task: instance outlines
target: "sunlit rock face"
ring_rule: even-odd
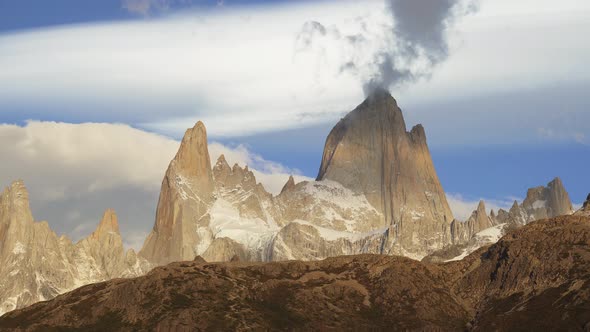
[[[163,180],[156,213],[155,225],[145,242],[139,254],[155,264],[165,264],[173,261],[192,260],[195,256],[194,248],[198,242],[202,242],[209,235],[198,233],[199,227],[207,227],[209,220],[209,208],[214,199],[214,184],[207,144],[206,129],[202,122],[198,122],[193,128],[187,130],[176,155],[170,164]]]

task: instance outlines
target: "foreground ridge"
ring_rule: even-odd
[[[137,330],[295,330],[302,331],[322,328],[349,330],[411,330],[440,329],[449,331],[480,330],[515,330],[525,326],[531,330],[586,330],[590,328],[590,217],[564,216],[531,223],[506,235],[496,244],[473,253],[461,261],[437,265],[395,256],[367,255],[335,257],[313,262],[248,263],[244,262],[207,263],[199,257],[193,261],[179,262],[155,269],[143,277],[125,280],[120,279],[87,286],[45,302],[7,314],[0,318],[0,331],[18,328],[34,331],[53,329],[116,330],[126,331]]]

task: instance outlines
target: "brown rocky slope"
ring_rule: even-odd
[[[313,262],[294,261],[269,263],[207,263],[202,260],[172,263],[135,279],[118,279],[86,286],[48,301],[9,313],[0,318],[0,330],[48,331],[78,329],[88,331],[109,329],[127,331],[144,330],[167,331],[221,330],[392,330],[551,330],[590,331],[590,217],[566,216],[531,223],[504,236],[497,244],[478,250],[462,260],[439,265],[420,262],[400,257],[376,255],[341,256]]]

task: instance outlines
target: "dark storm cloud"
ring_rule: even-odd
[[[383,88],[387,89],[425,77],[429,77],[435,67],[449,56],[449,51],[447,37],[447,30],[455,23],[457,19],[477,9],[477,3],[472,0],[467,1],[453,0],[387,0],[387,9],[394,22],[394,28],[391,32],[394,36],[395,45],[389,45],[390,49],[385,49],[374,56],[374,63],[378,69],[375,75],[363,84],[364,94],[370,94],[375,88]]]

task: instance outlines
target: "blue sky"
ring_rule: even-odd
[[[150,207],[134,224],[151,225],[151,207],[155,205],[162,161],[169,160],[174,141],[198,120],[205,121],[211,141],[224,145],[217,150],[235,155],[235,161],[253,163],[272,175],[294,173],[313,178],[317,173],[324,142],[332,126],[364,99],[362,84],[375,70],[368,55],[383,50],[395,52],[395,36],[382,27],[390,24],[383,1],[179,1],[157,0],[54,1],[0,0],[0,124],[5,124],[4,142],[10,146],[0,147],[4,155],[15,152],[15,146],[36,149],[27,155],[13,157],[14,165],[0,166],[0,185],[24,177],[30,188],[36,217],[53,220],[71,219],[70,224],[54,221],[63,232],[77,224],[92,224],[106,205],[115,205],[126,218],[136,218],[128,206]],[[587,167],[590,163],[590,71],[587,66],[590,46],[583,37],[590,29],[590,3],[582,0],[551,1],[464,0],[478,5],[478,10],[458,15],[443,33],[449,54],[418,80],[392,86],[391,91],[404,113],[407,125],[424,124],[437,171],[445,190],[471,204],[482,198],[502,207],[515,197],[523,198],[528,187],[543,185],[559,175],[575,203],[581,203],[590,190]],[[57,134],[54,146],[45,145],[35,136],[53,126],[52,122],[124,124],[126,134],[114,127],[119,146],[123,135],[142,135],[133,128],[149,133],[165,152],[147,152],[158,156],[151,171],[132,180],[98,190],[94,173],[68,169],[78,161],[55,162],[55,169],[24,167],[22,162],[36,163],[33,155],[56,155],[77,149],[78,128],[71,127],[71,136]],[[68,191],[84,191],[85,200],[76,195],[76,205],[93,212],[88,216],[64,207],[73,200]],[[363,36],[365,43],[355,49],[343,42],[342,35]],[[320,22],[327,32],[306,31],[306,22]],[[358,72],[342,72],[343,61],[356,61]],[[66,183],[60,195],[48,194],[54,186]],[[106,156],[88,156],[99,164],[109,162]],[[118,195],[130,198],[127,206],[112,198]],[[108,141],[88,140],[89,144],[107,145]],[[103,151],[88,145],[82,151]],[[134,173],[114,167],[110,172]],[[148,149],[127,144],[129,149]],[[41,132],[31,135],[32,127]]]

